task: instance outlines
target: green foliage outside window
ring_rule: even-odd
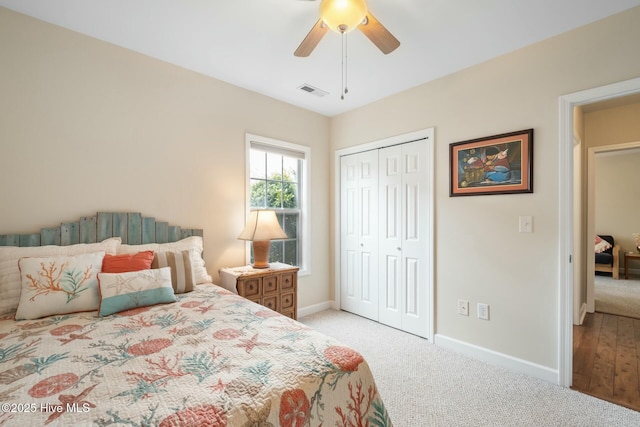
[[[284,174],[274,173],[266,180],[252,180],[250,199],[251,207],[260,208],[275,208],[294,209],[298,207],[297,194],[297,183],[291,179],[292,172],[284,171]]]
[[[281,262],[292,265],[298,265],[298,243],[297,239],[299,215],[298,208],[298,184],[293,177],[296,175],[295,171],[285,171],[281,173],[273,173],[265,179],[251,179],[250,202],[252,208],[270,208],[275,209],[279,223],[287,235],[289,239],[272,241],[270,251],[269,262]],[[280,209],[293,209],[293,212],[277,211]]]

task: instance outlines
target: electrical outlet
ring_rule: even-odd
[[[465,300],[458,300],[458,314],[466,316],[470,315],[469,314],[469,302]]]
[[[485,320],[489,320],[489,305],[484,303],[477,303],[477,318]]]

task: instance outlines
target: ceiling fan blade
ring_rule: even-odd
[[[372,14],[368,12],[364,22],[357,27],[366,35],[385,55],[393,51],[401,44]]]
[[[306,57],[310,55],[319,42],[329,29],[322,21],[320,18],[317,22],[307,35],[299,46],[294,53],[295,56],[300,57]]]

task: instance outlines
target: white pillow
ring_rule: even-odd
[[[100,299],[97,275],[100,273],[105,252],[101,251],[95,253],[57,257],[31,257],[21,258],[18,263],[21,275],[22,286],[20,299],[16,314],[16,320],[29,319],[35,319],[46,316],[98,310]]]
[[[122,244],[118,249],[118,253],[134,254],[141,251],[151,250],[155,252],[179,251],[190,250],[190,255],[191,263],[193,267],[197,284],[208,283],[212,283],[212,278],[207,272],[204,261],[202,257],[203,247],[203,240],[201,236],[191,236],[175,242],[158,244],[156,243],[137,245]]]
[[[25,257],[40,257],[69,256],[103,251],[108,254],[115,255],[121,243],[121,237],[113,237],[97,243],[62,246],[16,247],[12,246],[0,247],[0,315],[10,314],[16,311],[20,300],[21,288],[21,279],[18,264],[19,259]]]

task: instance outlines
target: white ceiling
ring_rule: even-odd
[[[0,0],[0,6],[139,52],[328,116],[333,116],[503,54],[627,9],[640,5],[638,0],[368,0],[369,11],[401,41],[400,48],[385,56],[359,30],[348,34],[348,95],[341,101],[341,36],[330,31],[307,59],[294,57],[293,52],[317,20],[319,1],[307,0]],[[330,93],[324,97],[318,97],[297,88],[306,83]]]

